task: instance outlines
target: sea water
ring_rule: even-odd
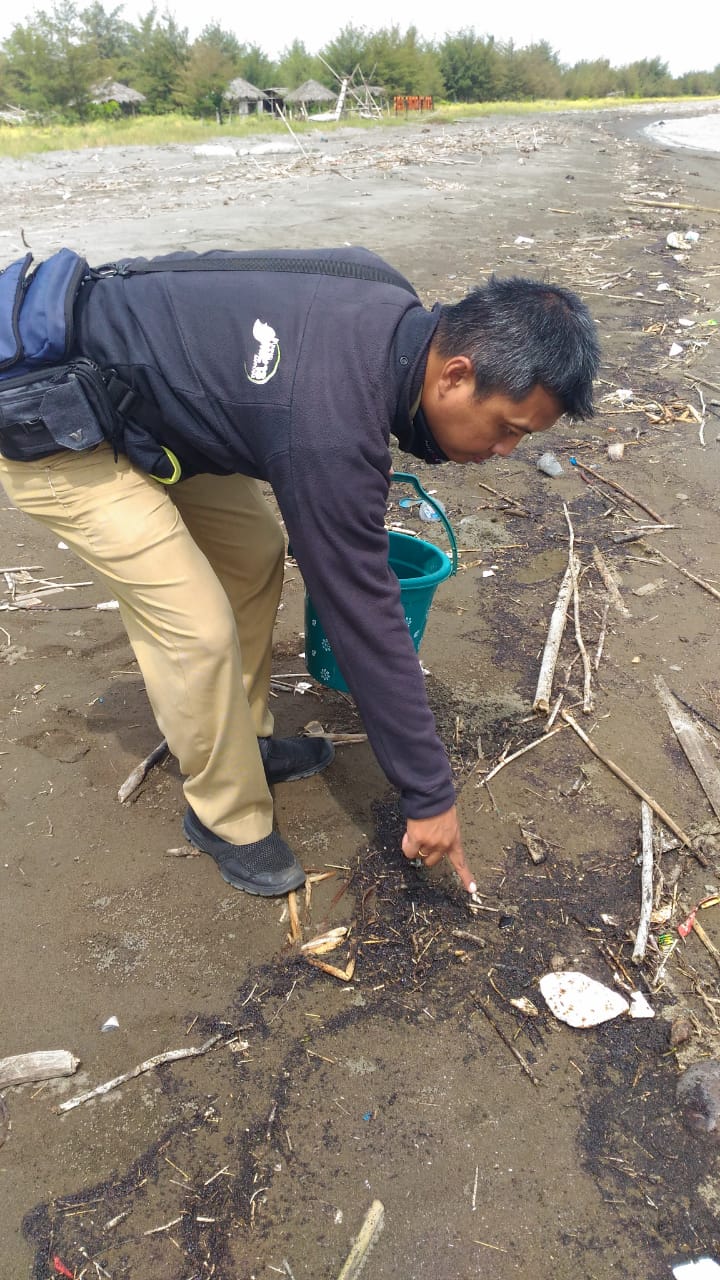
[[[655,141],[666,145],[710,152],[720,153],[720,113],[695,117],[663,119],[647,126],[644,132]]]

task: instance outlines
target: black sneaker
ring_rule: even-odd
[[[201,851],[208,853],[217,863],[223,879],[236,888],[261,896],[281,896],[302,886],[305,880],[304,870],[282,838],[275,832],[258,841],[243,845],[235,845],[226,841],[204,826],[192,809],[188,807],[183,824],[184,833],[189,842]]]
[[[258,742],[267,780],[271,784],[301,779],[314,775],[328,766],[334,758],[334,746],[329,739],[322,737],[299,737],[279,738],[273,737],[259,738]]]

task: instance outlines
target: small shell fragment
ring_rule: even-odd
[[[304,953],[323,954],[336,949],[343,941],[349,933],[349,926],[339,926],[302,944],[301,949]]]
[[[644,995],[639,990],[635,990],[630,993],[630,1004],[629,1013],[630,1017],[637,1019],[645,1019],[654,1018],[654,1011]]]
[[[101,1026],[101,1032],[105,1032],[117,1029],[119,1029],[119,1021],[116,1015],[109,1016]]]
[[[527,1016],[535,1017],[539,1016],[539,1011],[533,1002],[528,997],[519,997],[510,1000],[510,1004],[516,1008]]]
[[[539,984],[541,992],[552,1013],[560,1020],[574,1027],[585,1028],[597,1025],[614,1018],[627,1011],[629,1007],[628,1001],[606,986],[579,972],[566,970],[543,975]]]

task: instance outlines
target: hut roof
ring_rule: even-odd
[[[114,101],[121,105],[137,104],[145,101],[145,95],[138,91],[122,83],[108,79],[91,87],[90,93],[91,99],[94,103],[104,103]]]
[[[285,95],[285,100],[290,103],[321,102],[335,101],[338,95],[316,80],[309,79],[295,89]]]
[[[253,85],[242,77],[237,77],[229,83],[223,95],[226,100],[237,101],[260,101],[264,99],[265,95],[263,91]]]

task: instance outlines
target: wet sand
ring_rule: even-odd
[[[639,134],[649,115],[621,111],[319,134],[294,152],[198,155],[188,146],[0,160],[3,262],[30,247],[38,258],[67,243],[93,261],[186,248],[367,244],[407,273],[427,302],[458,297],[490,272],[548,277],[585,295],[601,326],[603,361],[595,421],[561,429],[484,469],[414,467],[466,531],[459,575],[438,590],[422,652],[432,704],[455,766],[467,847],[486,909],[473,915],[450,878],[420,874],[401,859],[398,806],[366,744],[341,747],[331,771],[275,791],[279,828],[309,868],[335,873],[300,901],[305,936],[353,922],[358,966],[347,984],[309,966],[287,942],[285,906],[230,891],[209,860],[182,845],[182,787],[173,761],[154,770],[130,804],[119,805],[117,787],[160,738],[117,614],[78,607],[107,599],[102,583],[45,597],[55,611],[7,609],[0,618],[1,1054],[67,1047],[82,1060],[73,1079],[4,1091],[11,1127],[0,1153],[0,1222],[5,1274],[42,1280],[58,1273],[54,1258],[79,1277],[242,1280],[279,1275],[335,1280],[373,1198],[385,1203],[385,1226],[364,1273],[375,1280],[668,1277],[672,1262],[717,1251],[717,1146],[684,1130],[674,1100],[679,1067],[704,1055],[719,1056],[715,962],[693,934],[671,957],[660,990],[650,991],[656,956],[638,971],[630,960],[639,907],[639,801],[566,729],[505,768],[486,789],[481,773],[541,731],[528,717],[550,615],[567,559],[566,502],[584,569],[582,616],[588,650],[597,650],[607,594],[591,557],[595,545],[620,576],[629,618],[610,608],[592,716],[576,707],[582,684],[571,627],[563,644],[557,684],[597,745],[652,794],[686,831],[715,819],[674,738],[652,682],[655,675],[720,725],[716,599],[625,535],[651,520],[630,501],[585,485],[569,457],[611,476],[675,527],[646,540],[715,586],[720,534],[717,343],[720,158],[659,147]],[[657,1017],[575,1031],[547,1011],[536,984],[551,967],[579,968],[611,986],[619,963],[649,996]],[[42,566],[14,584],[21,595],[39,578],[76,582],[93,576],[0,497],[1,566]],[[667,903],[676,882],[675,923],[720,882],[718,847],[708,835],[703,860],[673,849],[657,857]],[[331,731],[361,731],[353,705],[318,686],[305,695],[278,688],[273,707],[281,733],[317,719]],[[302,585],[290,561],[274,653],[276,674],[302,673]],[[62,1116],[57,1104],[164,1051],[201,1045],[219,1031],[222,1039],[204,1055],[155,1070]],[[668,1020],[681,1008],[696,1020],[690,1042],[671,1053]],[[551,481],[534,468],[544,448],[559,456],[566,474]],[[547,840],[547,861],[532,864],[520,828]],[[702,913],[706,935],[720,947],[720,908]],[[684,251],[667,247],[668,232],[700,234]],[[608,443],[625,443],[623,462],[608,462]],[[389,517],[428,533],[395,505]],[[525,995],[537,1017],[509,1004]],[[99,1031],[111,1014],[120,1030]]]

